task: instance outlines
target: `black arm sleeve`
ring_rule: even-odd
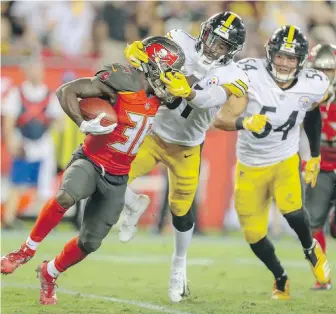
[[[304,129],[307,135],[309,142],[312,157],[316,157],[320,155],[320,143],[321,139],[322,123],[320,110],[319,106],[311,111],[307,112],[306,115],[304,119]]]

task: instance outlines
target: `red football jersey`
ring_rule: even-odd
[[[137,92],[118,92],[114,108],[118,116],[118,125],[112,133],[105,135],[94,136],[89,134],[85,139],[83,146],[83,151],[94,163],[103,167],[106,172],[115,175],[124,175],[129,174],[131,162],[135,159],[138,149],[152,125],[154,117],[159,107],[160,103],[156,97],[148,97],[143,89]]]
[[[322,128],[321,149],[321,169],[327,171],[332,171],[336,170],[336,103],[334,102],[328,106],[324,104],[320,106],[321,110],[322,120]]]

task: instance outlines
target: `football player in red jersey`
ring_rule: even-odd
[[[326,249],[326,243],[324,231],[324,226],[328,217],[332,202],[335,202],[336,194],[336,103],[335,99],[336,83],[336,46],[327,44],[323,45],[318,45],[312,48],[309,58],[309,66],[324,72],[328,77],[330,81],[330,86],[328,92],[328,98],[320,106],[322,121],[321,156],[320,172],[317,178],[316,188],[307,187],[305,204],[310,214],[311,220],[311,225],[314,238],[318,240],[324,252]],[[324,284],[316,282],[312,288],[315,290],[327,290],[331,289],[331,282]],[[336,238],[336,226],[335,221],[331,221],[330,232]]]
[[[60,221],[67,209],[80,200],[89,198],[85,207],[83,221],[79,235],[71,240],[64,246],[63,251],[52,260],[41,263],[37,269],[41,283],[40,298],[40,304],[56,304],[55,282],[60,273],[82,260],[89,254],[97,250],[112,227],[118,220],[124,205],[124,195],[127,184],[130,165],[137,153],[139,147],[147,132],[151,126],[152,120],[158,108],[160,101],[154,94],[166,102],[172,99],[159,78],[161,72],[181,71],[185,59],[184,54],[180,47],[170,39],[160,36],[147,38],[143,42],[150,61],[142,66],[142,72],[133,68],[119,64],[113,64],[100,71],[92,78],[82,78],[63,85],[58,89],[57,94],[61,105],[66,114],[77,124],[82,132],[87,134],[83,145],[75,151],[63,176],[61,186],[55,196],[42,210],[27,240],[22,244],[21,248],[1,258],[1,273],[10,274],[18,267],[29,261],[34,255],[38,246],[50,232]],[[78,98],[109,97],[118,116],[118,124],[105,127],[99,123],[105,114],[98,115],[94,120],[84,121],[80,111]]]

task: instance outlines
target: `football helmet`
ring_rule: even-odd
[[[179,45],[170,39],[166,37],[160,36],[155,36],[146,38],[142,41],[144,48],[145,53],[148,55],[148,63],[141,63],[142,68],[145,73],[147,80],[154,90],[156,95],[160,98],[164,100],[169,101],[168,97],[173,97],[168,92],[164,84],[160,79],[160,74],[168,72],[183,72],[183,68],[185,60],[185,56],[183,51]]]
[[[310,53],[308,57],[307,67],[312,68],[323,71],[326,71],[325,73],[328,77],[332,85],[336,85],[336,46],[331,44],[318,44],[312,48]],[[326,70],[335,70],[333,71],[328,71]]]
[[[266,55],[266,67],[271,76],[278,82],[286,82],[292,80],[297,77],[304,66],[308,56],[308,43],[307,39],[299,28],[295,26],[291,25],[286,25],[276,30],[268,41],[265,45]],[[298,60],[296,68],[288,74],[282,74],[277,71],[273,61],[274,57],[278,53],[282,53],[291,56],[295,56]]]
[[[245,26],[241,18],[236,14],[229,11],[220,13],[214,15],[201,24],[200,34],[197,40],[196,47],[199,57],[199,64],[209,70],[213,66],[227,64],[232,61],[232,60],[237,53],[242,50],[245,42],[246,31]]]
[[[312,68],[319,70],[323,72],[328,76],[330,83],[328,90],[328,99],[325,101],[329,104],[334,101],[336,94],[336,46],[331,44],[318,44],[312,48],[310,53],[308,57],[307,67]]]

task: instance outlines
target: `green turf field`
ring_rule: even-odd
[[[307,262],[305,261],[299,244],[296,240],[289,238],[275,242],[278,254],[286,267],[291,281],[292,301],[274,301],[269,299],[273,282],[271,274],[256,259],[240,236],[194,238],[189,254],[188,278],[192,295],[180,304],[171,304],[167,295],[168,278],[170,269],[169,265],[173,241],[170,235],[161,237],[144,234],[139,235],[129,244],[119,244],[115,230],[106,240],[101,249],[81,263],[70,269],[58,279],[58,296],[59,304],[55,306],[40,306],[39,301],[39,283],[36,278],[34,270],[41,261],[53,258],[62,248],[64,243],[75,234],[69,231],[54,231],[40,247],[34,259],[11,275],[2,276],[2,300],[1,309],[3,314],[18,313],[112,313],[116,314],[165,313],[179,314],[196,313],[202,314],[219,313],[246,313],[297,314],[336,313],[336,290],[313,292],[309,290],[314,280]],[[17,248],[28,234],[28,230],[21,233],[2,233],[2,254]],[[335,271],[336,253],[336,241],[328,239],[329,257]]]

